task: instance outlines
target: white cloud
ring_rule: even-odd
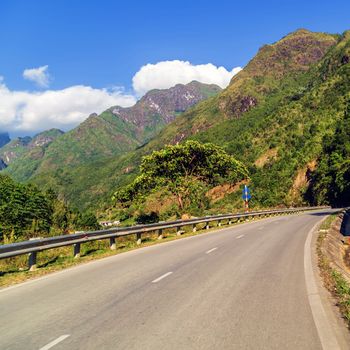
[[[9,90],[0,77],[0,130],[6,130],[12,132],[31,132],[55,127],[67,130],[75,126],[87,118],[87,116],[93,112],[99,113],[108,108],[114,105],[118,105],[126,107],[132,105],[136,102],[135,97],[131,95],[124,94],[121,89],[95,89],[91,87],[81,85],[73,86],[60,90],[48,90],[40,92],[16,91]]]
[[[50,76],[48,72],[48,65],[44,65],[46,66],[37,67],[39,68],[25,69],[23,72],[23,78],[32,81],[38,85],[36,86],[42,87],[44,88],[49,86],[50,78]]]
[[[127,107],[136,103],[136,97],[131,94],[125,94],[122,88],[106,89],[95,89],[89,86],[78,85],[59,90],[25,91],[15,91],[8,88],[0,75],[0,130],[5,130],[17,134],[30,134],[54,127],[68,130],[76,126],[87,118],[93,112],[100,113],[110,107],[116,105]],[[228,85],[233,75],[241,71],[240,66],[229,71],[223,67],[218,67],[210,63],[201,65],[194,65],[189,62],[175,60],[144,65],[134,76],[132,80],[135,95],[139,97],[148,91],[155,88],[163,89],[171,87],[179,83],[185,84],[195,80],[205,83],[215,83],[223,88]],[[47,87],[50,80],[48,65],[37,68],[24,70],[23,77],[34,82],[41,87]]]
[[[186,84],[194,80],[196,80],[203,83],[216,84],[223,88],[227,86],[234,75],[243,68],[237,67],[229,71],[222,66],[218,67],[210,63],[199,65],[194,65],[187,61],[174,60],[172,61],[164,61],[153,64],[146,64],[135,74],[132,80],[134,89],[137,95],[141,96],[151,89],[162,89],[169,88],[179,83]]]

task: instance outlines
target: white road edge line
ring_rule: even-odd
[[[70,335],[66,334],[68,335],[63,335],[54,340],[43,347],[38,350],[47,350],[51,348],[64,340],[70,336]]]
[[[167,273],[166,273],[158,278],[152,281],[152,283],[156,283],[167,277],[173,273],[174,272],[169,272]]]
[[[217,247],[211,249],[207,251],[206,250],[206,254],[209,254],[214,251],[218,249]]]
[[[326,315],[316,283],[315,277],[312,265],[312,251],[311,247],[312,237],[315,230],[316,230],[320,223],[319,222],[309,231],[304,247],[304,269],[307,293],[309,302],[311,309],[314,321],[323,350],[340,349],[339,345],[330,323]]]
[[[237,236],[236,239],[240,239],[240,238],[244,237],[244,234]]]

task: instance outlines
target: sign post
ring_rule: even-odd
[[[251,198],[250,190],[247,185],[244,185],[244,187],[242,193],[242,197],[245,203],[245,209],[247,213],[249,210],[249,201]]]

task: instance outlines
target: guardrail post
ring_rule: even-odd
[[[194,232],[198,231],[197,230],[196,224],[193,224],[193,227],[192,231]]]
[[[160,229],[158,231],[158,240],[164,239],[163,238],[163,231],[164,230]]]
[[[77,243],[73,245],[74,254],[73,252],[73,254],[75,259],[80,258],[80,243]]]
[[[176,232],[177,236],[181,236],[181,232],[182,234],[181,230],[181,226],[177,226],[179,227],[176,227]]]
[[[37,252],[32,252],[30,253],[29,254],[28,265],[29,271],[35,271],[37,268]]]
[[[110,240],[110,249],[112,250],[116,250],[116,239],[115,237],[111,237]]]
[[[218,220],[218,225],[220,228],[221,224],[221,220]]]
[[[136,234],[136,241],[137,245],[140,245],[142,242],[142,237],[141,232],[137,233]]]
[[[209,222],[210,221],[206,222],[205,228],[208,230],[210,227]]]
[[[232,223],[232,219],[229,219],[228,221],[228,225],[231,225]]]

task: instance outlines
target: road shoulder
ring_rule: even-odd
[[[305,243],[304,252],[305,276],[309,300],[315,322],[322,344],[324,350],[333,349],[349,349],[350,339],[350,334],[336,304],[337,302],[330,292],[325,287],[321,276],[321,272],[318,264],[317,245],[317,240],[319,232],[319,228],[322,222],[321,220],[310,231]]]

